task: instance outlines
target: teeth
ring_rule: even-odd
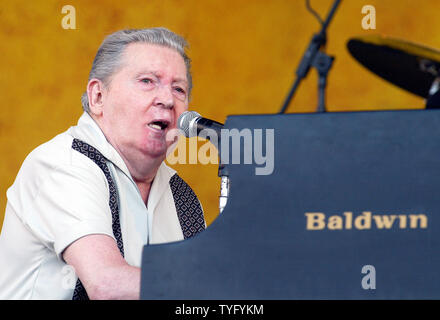
[[[155,129],[162,130],[161,126],[156,124],[149,124],[149,126]]]

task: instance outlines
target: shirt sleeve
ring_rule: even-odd
[[[87,158],[83,161],[90,161],[89,167],[81,166],[63,165],[52,169],[42,182],[41,186],[30,208],[26,214],[25,221],[34,233],[49,249],[54,251],[61,260],[63,251],[72,243],[82,237],[92,234],[103,234],[113,237],[111,212],[109,206],[109,194],[108,183],[101,169]]]

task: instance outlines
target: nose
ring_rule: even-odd
[[[164,85],[161,85],[157,87],[156,93],[157,93],[154,101],[154,105],[160,107],[164,108],[171,109],[174,107],[174,98],[172,93],[172,89],[168,86]]]

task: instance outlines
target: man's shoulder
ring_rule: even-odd
[[[40,145],[30,152],[24,161],[21,170],[42,171],[52,170],[61,167],[69,167],[82,169],[94,168],[95,166],[90,159],[80,152],[79,153],[73,145],[75,138],[67,131],[59,134],[50,140]]]
[[[32,211],[30,209],[38,198],[43,198],[47,195],[52,194],[61,190],[67,190],[72,194],[79,190],[88,188],[97,194],[107,194],[107,182],[102,170],[87,157],[72,148],[73,137],[66,132],[58,135],[34,149],[25,159],[18,173],[14,182],[8,190],[7,193],[8,202],[14,206],[16,212],[23,218],[23,213]]]
[[[37,162],[42,161],[46,163],[53,162],[66,162],[69,157],[68,151],[70,151],[73,138],[65,132],[59,134],[50,140],[40,145],[31,151],[26,158],[24,162]]]
[[[73,137],[67,131],[56,136],[50,140],[40,145],[30,152],[23,162],[15,180],[13,187],[21,186],[33,190],[38,190],[48,178],[56,174],[62,175],[62,174],[82,176],[86,178],[93,178],[101,175],[100,169],[86,157],[72,148]]]

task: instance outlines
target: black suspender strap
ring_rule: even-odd
[[[205,222],[202,207],[197,197],[191,188],[182,178],[176,174],[171,177],[169,184],[171,188],[178,217],[180,223],[184,238],[185,239],[192,237],[205,229]]]
[[[110,196],[109,197],[109,205],[112,217],[112,227],[113,233],[122,256],[124,256],[123,244],[119,218],[119,211],[117,191],[106,162],[106,158],[95,148],[80,140],[74,139],[72,143],[72,148],[77,151],[86,156],[99,166],[99,167],[103,172],[108,182]],[[89,299],[86,291],[80,280],[78,278],[72,300],[87,300]]]

